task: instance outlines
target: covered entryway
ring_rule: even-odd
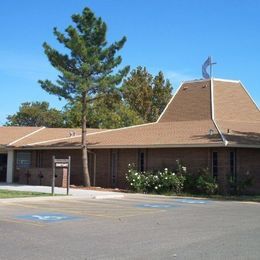
[[[6,177],[7,179],[7,154],[0,154],[0,182],[5,182],[7,181]]]

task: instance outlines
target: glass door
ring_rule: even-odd
[[[7,168],[7,154],[0,154],[0,182],[6,182]]]

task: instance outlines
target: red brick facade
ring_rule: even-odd
[[[89,157],[89,166],[92,184],[94,184],[94,173],[96,171],[95,186],[106,187],[128,188],[125,177],[129,163],[133,163],[140,168],[140,152],[144,153],[144,166],[145,170],[152,170],[168,168],[171,169],[176,169],[176,160],[179,159],[189,172],[196,172],[200,169],[205,168],[212,170],[212,153],[217,151],[218,161],[218,180],[221,193],[226,193],[229,188],[228,182],[230,177],[230,152],[236,152],[235,172],[238,179],[248,174],[253,178],[253,185],[248,191],[252,193],[256,193],[260,194],[260,171],[259,167],[260,155],[260,149],[226,148],[162,148],[158,149],[99,149],[93,150]],[[31,167],[37,172],[34,168],[38,168],[40,173],[42,168],[51,168],[53,154],[57,158],[66,158],[71,155],[71,184],[82,185],[81,150],[50,150],[32,151],[32,152],[32,160]],[[16,182],[21,177],[16,170]]]

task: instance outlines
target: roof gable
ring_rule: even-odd
[[[160,123],[167,122],[182,121],[186,121],[207,120],[211,119],[211,80],[198,80],[200,81],[195,81],[183,83],[179,89],[169,103],[157,122]]]
[[[233,121],[243,121],[260,122],[260,114],[258,108],[251,98],[248,93],[243,86],[239,81],[235,82],[219,80],[214,80],[214,111],[216,120]]]

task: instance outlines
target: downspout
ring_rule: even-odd
[[[217,124],[215,120],[214,102],[214,82],[212,77],[211,80],[211,114],[212,120],[216,128],[219,133],[224,144],[224,146],[227,146],[228,144],[228,142],[224,135],[222,133]]]

